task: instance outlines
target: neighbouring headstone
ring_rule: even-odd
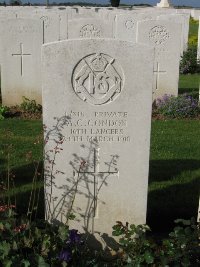
[[[127,40],[129,41],[136,42],[136,36],[137,24],[138,20],[142,20],[143,18],[139,12],[137,13],[139,14],[128,12],[128,14],[125,13],[116,15],[116,38],[119,39]]]
[[[46,43],[51,42],[58,41],[61,39],[60,36],[60,19],[59,14],[54,11],[50,12],[51,11],[43,11],[39,10],[34,13],[33,18],[41,20],[42,24],[42,34],[43,44]],[[67,28],[67,24],[64,26]],[[66,22],[67,23],[67,19]]]
[[[43,121],[45,129],[45,185],[46,207],[46,218],[52,222],[57,220],[65,223],[70,212],[76,215],[75,220],[68,222],[71,227],[94,234],[98,233],[103,237],[103,233],[111,234],[113,225],[117,221],[127,221],[137,224],[145,223],[146,217],[149,155],[151,115],[153,74],[153,59],[154,53],[153,48],[141,44],[111,39],[81,39],[64,41],[43,45]]]
[[[192,9],[191,12],[191,17],[195,19],[196,20],[198,20],[200,15],[200,10],[198,9],[199,10],[195,9]]]
[[[95,10],[85,8],[78,6],[76,7],[75,7],[73,12],[71,12],[71,18],[74,19],[79,18],[77,19],[84,18],[89,18],[96,17],[97,13],[96,11],[95,13]]]
[[[98,18],[84,18],[82,19],[77,19],[69,20],[68,23],[68,39],[87,38],[113,38],[113,23],[111,22],[108,23],[106,20],[102,20]]]
[[[1,75],[1,82],[2,104],[9,106],[19,104],[22,102],[22,97],[24,96],[30,99],[34,99],[39,103],[41,103],[41,56],[42,34],[42,28],[39,21],[31,19],[11,19],[7,20],[1,21],[0,26],[0,35],[4,37],[0,39],[0,53]]]
[[[144,21],[138,22],[137,37],[137,42],[144,43],[149,45],[153,45],[155,49],[154,68],[154,78],[153,99],[161,97],[165,94],[178,96],[179,69],[179,65],[181,46],[181,26],[178,22],[177,24],[173,22],[157,20],[150,20],[148,21]]]
[[[159,15],[157,19],[160,20],[167,20],[172,22],[172,21],[176,23],[180,23],[181,25],[181,32],[182,30],[181,37],[181,56],[183,53],[183,51],[186,51],[188,46],[188,42],[189,28],[189,15],[185,14],[169,14],[165,15]]]

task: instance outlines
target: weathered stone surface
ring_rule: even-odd
[[[165,94],[174,95],[176,96],[178,93],[179,69],[179,65],[181,46],[181,25],[177,23],[166,21],[157,21],[152,20],[139,22],[138,21],[137,40],[140,43],[144,43],[149,45],[153,45],[155,49],[154,70],[154,78],[153,99],[161,97]]]
[[[196,20],[198,20],[200,15],[200,10],[194,9],[192,9],[191,12],[191,16]]]
[[[136,13],[132,13],[132,15],[129,11],[128,14],[124,13],[125,14],[120,14],[116,15],[116,38],[119,39],[127,40],[129,41],[136,42],[137,22],[143,20],[147,20],[152,19],[152,16],[140,12]],[[156,18],[156,14],[155,17],[153,18]]]
[[[43,45],[43,106],[44,124],[46,128],[45,143],[46,214],[47,219],[51,221],[57,220],[66,221],[66,217],[73,202],[72,212],[76,214],[76,220],[69,222],[71,227],[92,233],[111,234],[113,225],[117,220],[121,221],[125,220],[136,224],[145,223],[146,217],[149,153],[153,73],[153,49],[141,44],[135,44],[130,42],[108,39],[84,39],[80,40],[71,40]]]
[[[113,38],[113,23],[111,22],[109,23],[98,18],[86,18],[82,19],[78,19],[70,20],[68,22],[68,37],[69,39],[86,38]]]
[[[42,33],[42,28],[39,21],[31,19],[11,19],[9,20],[1,21],[0,26],[0,35],[4,37],[0,39],[0,51],[1,73],[1,84],[2,100],[3,104],[8,106],[22,103],[22,96],[25,96],[30,99],[34,99],[41,104],[41,57]]]
[[[157,18],[157,20],[167,20],[173,22],[182,24],[181,25],[181,37],[182,35],[181,42],[181,56],[183,53],[183,51],[186,51],[188,46],[188,42],[189,26],[189,15],[185,14],[170,14],[166,15],[159,15]]]

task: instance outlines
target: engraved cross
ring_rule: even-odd
[[[13,56],[19,56],[20,57],[20,61],[21,65],[20,63],[21,67],[21,76],[23,76],[23,69],[24,61],[23,63],[24,59],[24,56],[31,56],[31,54],[25,53],[24,54],[23,45],[24,44],[20,43],[20,53],[16,54],[18,53],[14,54],[11,55]]]
[[[166,73],[166,71],[164,71],[160,70],[160,66],[158,62],[157,61],[156,69],[152,72],[156,73],[156,91],[158,89],[159,81],[159,74],[162,73]]]
[[[101,186],[99,186],[99,177],[102,177],[107,174],[108,176],[111,175],[117,175],[115,176],[119,177],[119,171],[107,171],[105,172],[99,171],[99,147],[98,149],[94,148],[94,159],[93,157],[94,164],[93,171],[82,171],[84,172],[79,171],[78,174],[85,174],[92,175],[94,179],[93,196],[93,216],[91,217],[97,217],[97,213],[98,205],[97,207],[98,194]]]

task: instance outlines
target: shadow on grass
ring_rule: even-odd
[[[150,165],[150,174],[151,176],[150,181],[156,183],[157,181],[156,187],[151,190],[148,195],[147,223],[151,228],[154,232],[163,232],[171,230],[175,225],[174,220],[178,218],[189,219],[192,217],[197,217],[199,199],[200,189],[200,171],[197,170],[200,169],[200,161],[194,160],[179,160],[163,161],[152,161]],[[189,179],[185,179],[188,173]],[[166,180],[166,184],[164,184],[163,180]],[[159,189],[159,182],[160,181],[161,186]],[[172,183],[167,183],[167,181],[172,181]]]
[[[150,184],[157,182],[157,184],[175,180],[184,172],[197,171],[191,180],[181,183],[182,182],[172,185],[168,184],[163,188],[155,188],[150,191],[148,197],[147,223],[154,232],[165,232],[171,230],[174,225],[174,220],[178,218],[188,219],[192,217],[196,217],[197,215],[199,197],[200,179],[200,171],[198,176],[198,170],[200,167],[200,160],[150,160],[150,178],[149,180]],[[11,193],[11,197],[13,201],[16,196],[17,206],[17,212],[23,214],[27,212],[28,203],[31,191],[31,185],[35,170],[33,164],[29,164],[13,170],[15,177],[15,189]],[[39,206],[37,216],[39,218],[44,218],[44,201],[43,182],[43,178],[39,178],[37,187],[40,191]],[[42,173],[42,162],[40,165],[38,172]],[[0,176],[1,177],[7,173],[1,173]]]
[[[12,175],[14,175],[13,182],[14,180],[14,187],[13,185],[12,178],[10,182],[11,186],[11,187],[9,195],[7,194],[4,196],[6,197],[10,196],[12,203],[16,202],[17,212],[18,213],[22,214],[26,214],[27,213],[30,196],[32,189],[33,183],[33,179],[36,172],[36,167],[32,164],[28,164],[23,166],[22,166],[15,169],[12,169]],[[37,180],[34,187],[35,188],[37,189],[37,194],[39,191],[39,203],[37,213],[37,217],[40,218],[44,218],[44,194],[43,187],[44,181],[42,176],[43,166],[42,162],[38,162],[37,175]],[[5,172],[0,172],[0,181],[4,181],[6,184],[7,172],[3,171]]]
[[[172,179],[174,177],[180,174],[184,171],[192,171],[200,169],[200,160],[182,160],[176,159],[178,160],[150,160],[149,173],[149,183],[153,182],[168,181]]]

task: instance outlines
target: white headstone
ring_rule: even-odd
[[[179,70],[179,65],[181,46],[181,25],[177,23],[166,21],[159,21],[152,20],[148,21],[144,21],[138,22],[137,38],[137,42],[144,43],[149,45],[153,45],[155,49],[154,70],[154,80],[153,99],[161,97],[165,94],[173,95],[177,96],[178,92]]]
[[[69,39],[86,38],[113,38],[113,24],[111,21],[108,25],[107,21],[99,19],[91,18],[86,18],[82,19],[77,19],[69,20],[68,23],[68,37]]]
[[[194,9],[192,10],[191,11],[191,17],[192,17],[196,20],[198,20],[200,15],[200,10]]]
[[[95,10],[85,8],[81,7],[77,6],[79,7],[74,8],[75,12],[73,11],[71,14],[72,19],[81,18],[89,18],[96,17],[98,15],[96,11],[95,13]]]
[[[130,41],[135,42],[136,42],[136,38],[137,26],[138,21],[143,20],[147,20],[152,19],[152,16],[149,15],[144,13],[132,13],[131,15],[130,11],[128,14],[124,13],[125,14],[120,14],[116,15],[116,38]],[[156,17],[156,15],[153,16]]]
[[[9,20],[1,21],[0,26],[0,35],[4,37],[0,39],[0,51],[1,73],[1,84],[2,100],[3,104],[8,106],[22,103],[22,95],[30,99],[33,99],[40,103],[41,103],[41,55],[42,35],[42,31],[41,22],[36,20],[30,19],[11,19]]]
[[[43,45],[43,115],[46,132],[45,144],[46,214],[47,219],[51,221],[57,220],[65,222],[68,213],[73,202],[72,212],[76,215],[76,219],[70,222],[70,226],[78,229],[82,232],[87,231],[91,233],[104,233],[111,234],[113,224],[117,221],[129,221],[136,224],[145,223],[146,216],[150,133],[153,74],[153,49],[141,44],[139,45],[121,40],[107,39],[82,39],[78,40],[70,40]]]
[[[43,44],[46,43],[55,41],[59,41],[61,39],[60,36],[60,19],[59,14],[55,12],[45,11],[38,10],[33,16],[33,18],[37,18],[37,19],[41,20],[42,24],[42,32]],[[66,26],[67,28],[67,25]]]
[[[172,21],[176,23],[180,23],[181,25],[181,55],[184,53],[182,52],[187,50],[188,43],[189,25],[189,17],[181,14],[169,14],[167,15],[159,15],[157,19],[160,20],[167,20],[172,22]]]

